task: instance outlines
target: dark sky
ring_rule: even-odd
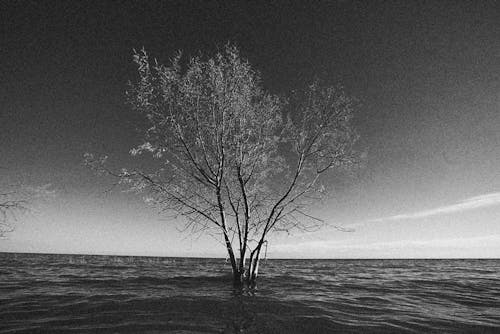
[[[29,184],[52,184],[65,198],[70,206],[78,206],[83,212],[95,210],[95,202],[83,204],[92,193],[102,191],[103,181],[81,166],[83,152],[106,152],[118,165],[138,139],[134,130],[136,119],[124,103],[125,84],[136,75],[131,60],[132,49],[144,47],[154,57],[166,62],[179,48],[188,55],[199,52],[210,53],[229,41],[237,44],[246,58],[260,71],[266,88],[280,94],[306,85],[314,76],[333,84],[340,82],[360,101],[356,121],[363,149],[368,152],[367,166],[360,177],[344,191],[325,214],[346,225],[449,206],[479,196],[500,193],[500,4],[494,1],[321,1],[305,2],[167,1],[2,1],[0,5],[1,38],[0,61],[0,165],[7,167],[2,176],[5,183],[20,179]],[[5,249],[43,249],[26,239],[16,243],[14,238]],[[479,237],[469,225],[477,216],[461,222],[462,237]],[[52,220],[69,220],[52,206]],[[491,214],[480,218],[491,232]],[[456,227],[437,229],[441,236]],[[122,197],[116,196],[112,203],[118,203]],[[431,236],[422,234],[422,239],[431,240]],[[394,237],[405,235],[401,229]],[[500,234],[500,227],[492,232]]]

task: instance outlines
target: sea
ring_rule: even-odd
[[[0,333],[500,333],[500,259],[406,260],[262,260],[257,286],[253,288],[233,287],[229,264],[223,259],[64,255],[0,253]]]

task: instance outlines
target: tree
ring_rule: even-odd
[[[15,192],[8,191],[0,193],[0,237],[4,237],[8,233],[13,231],[12,222],[16,220],[20,214],[24,213],[27,209],[25,201],[21,199],[15,198]]]
[[[44,199],[54,194],[54,190],[50,190],[50,185],[46,185],[38,187],[14,186],[4,186],[0,192],[0,238],[5,237],[7,233],[14,231],[14,223],[24,214],[30,211],[36,199]]]
[[[228,45],[212,58],[192,57],[183,67],[183,58],[179,52],[167,66],[151,61],[145,51],[135,52],[133,58],[138,67],[138,80],[129,87],[127,98],[133,109],[144,117],[146,124],[142,144],[130,151],[132,157],[150,153],[154,161],[146,168],[124,169],[115,173],[105,166],[106,157],[98,158],[86,153],[86,163],[94,169],[113,175],[123,184],[140,193],[145,194],[146,201],[159,207],[162,212],[175,212],[193,232],[214,233],[222,239],[230,261],[235,282],[255,283],[262,249],[272,232],[314,228],[323,222],[307,211],[310,206],[326,195],[328,186],[327,177],[331,170],[349,166],[354,162],[353,146],[357,137],[351,125],[352,113],[352,102],[340,87],[322,87],[317,81],[310,85],[303,94],[296,93],[288,101],[264,91],[258,74],[240,55],[236,47]]]

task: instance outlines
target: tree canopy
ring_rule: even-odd
[[[138,69],[138,81],[131,83],[127,93],[128,102],[145,120],[143,143],[130,150],[131,156],[151,155],[155,161],[146,167],[112,171],[105,166],[105,157],[98,158],[86,153],[86,163],[93,168],[117,176],[121,183],[142,194],[146,200],[164,212],[172,212],[185,221],[187,227],[194,232],[211,233],[221,237],[228,253],[235,280],[253,282],[257,276],[260,254],[269,234],[276,231],[290,231],[294,229],[310,229],[323,223],[307,209],[327,194],[329,171],[347,167],[355,162],[354,146],[357,136],[352,126],[353,109],[352,101],[340,86],[322,86],[316,80],[302,92],[294,93],[290,98],[281,98],[266,91],[258,74],[233,45],[228,45],[221,51],[207,59],[201,56],[192,57],[186,63],[179,52],[167,66],[150,60],[145,51],[135,52],[133,57]]]

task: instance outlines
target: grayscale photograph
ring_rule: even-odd
[[[0,0],[0,334],[27,333],[261,333],[500,333],[500,2],[492,0],[362,0],[272,1],[160,0]]]

